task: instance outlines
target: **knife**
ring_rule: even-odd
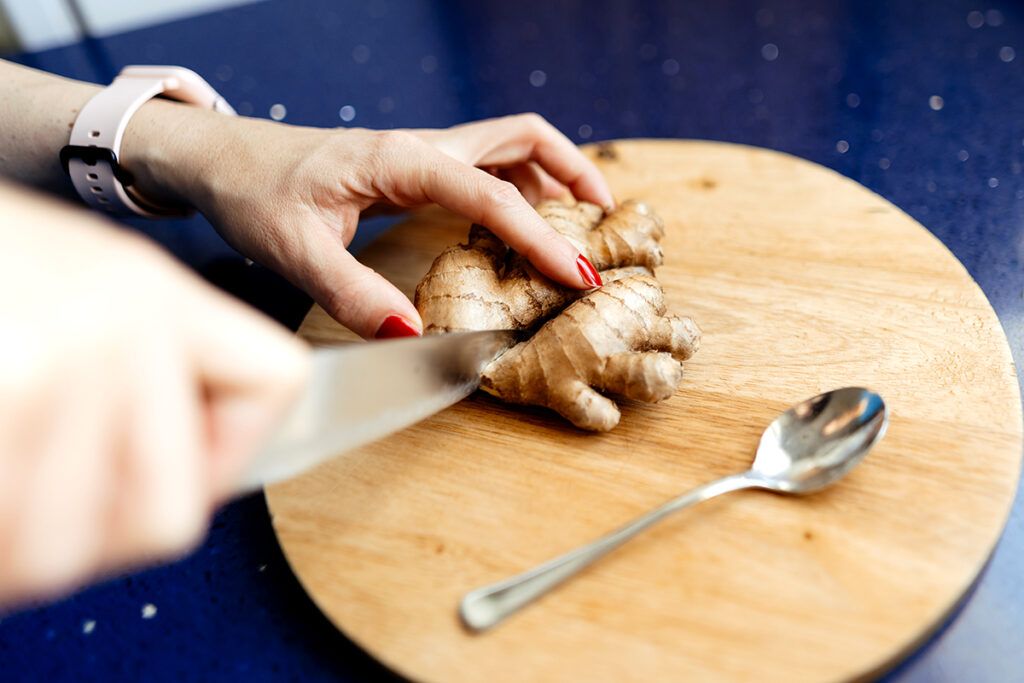
[[[256,456],[239,484],[238,494],[248,493],[266,485],[290,478],[342,453],[405,428],[462,400],[478,388],[482,369],[516,341],[518,332],[508,330],[491,330],[349,344],[335,347],[321,347],[314,350],[310,378],[303,392],[267,443]]]

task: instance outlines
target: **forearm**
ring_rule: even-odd
[[[64,78],[0,60],[0,175],[52,192],[71,197],[76,195],[59,161],[59,151],[68,141],[73,124],[80,110],[102,87],[97,85]],[[194,204],[205,191],[202,184],[207,177],[207,167],[216,161],[220,146],[229,138],[220,128],[229,122],[225,116],[187,105],[159,99],[145,103],[134,116],[125,131],[119,158],[121,166],[135,178],[136,189],[145,196],[161,203]]]
[[[63,78],[0,60],[0,160],[0,174],[40,188],[72,196],[73,190],[62,169],[58,156],[60,148],[67,144],[73,122],[83,105],[99,90],[98,86]]]

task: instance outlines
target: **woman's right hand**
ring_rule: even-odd
[[[0,605],[55,596],[96,577],[181,554],[200,541],[213,508],[230,494],[249,454],[287,406],[309,369],[306,347],[277,326],[202,282],[142,239],[124,233],[83,212],[0,183],[0,477]]]

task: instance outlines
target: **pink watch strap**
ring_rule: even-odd
[[[68,146],[62,150],[62,159],[76,191],[88,205],[104,212],[152,217],[186,216],[190,211],[156,205],[125,188],[128,178],[120,171],[117,162],[124,133],[133,114],[149,99],[162,94],[172,98],[210,108],[225,114],[235,114],[232,108],[204,81],[192,71],[179,67],[147,67],[132,66],[125,68],[111,84],[88,101],[79,114],[73,126]]]

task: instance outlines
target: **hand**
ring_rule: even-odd
[[[82,210],[74,210],[0,184],[0,288],[0,498],[0,604],[61,594],[96,576],[180,554],[199,541],[212,509],[230,493],[248,454],[297,389],[308,365],[306,349],[284,331],[203,283],[140,238],[123,234]]]
[[[589,289],[586,259],[535,213],[529,202],[564,194],[567,188],[578,198],[610,207],[614,198],[596,167],[563,135],[537,115],[522,115],[480,122],[443,130],[386,131],[302,128],[251,119],[229,118],[154,101],[137,114],[125,137],[122,161],[138,178],[140,191],[157,199],[176,199],[194,204],[241,253],[276,270],[307,292],[332,316],[364,337],[420,334],[423,325],[412,303],[384,278],[361,264],[346,249],[355,234],[360,213],[379,202],[409,208],[434,202],[486,226],[553,280],[576,289]]]

